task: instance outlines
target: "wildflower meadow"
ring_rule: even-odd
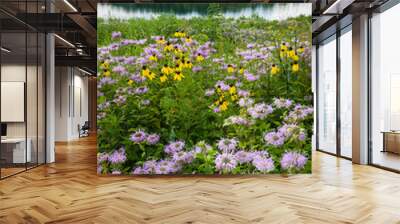
[[[142,175],[159,174],[230,174],[311,173],[311,145],[313,118],[311,79],[311,16],[301,16],[279,20],[267,20],[256,15],[248,17],[232,18],[223,16],[216,5],[210,4],[207,15],[188,18],[179,18],[173,15],[164,14],[151,18],[132,18],[128,20],[98,20],[98,137],[98,174]]]

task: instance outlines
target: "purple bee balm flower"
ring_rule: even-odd
[[[293,135],[293,134],[299,127],[295,124],[285,124],[279,128],[278,131],[280,133],[287,138]]]
[[[98,167],[97,165],[97,174],[101,174],[103,170],[103,168],[100,164]]]
[[[129,78],[132,80],[138,83],[140,83],[146,80],[146,78],[138,74],[134,74],[136,75],[133,75]]]
[[[256,46],[255,45],[254,43],[251,43],[247,44],[247,46],[248,49],[252,49]]]
[[[238,90],[238,96],[241,97],[249,97],[250,96],[250,92],[245,90]]]
[[[213,110],[214,113],[219,113],[220,111],[219,107],[215,107]]]
[[[97,156],[97,161],[99,165],[101,163],[107,161],[109,156],[108,153],[102,152],[104,153],[98,153]]]
[[[216,82],[218,83],[215,84],[215,88],[219,88],[223,91],[229,91],[230,87],[230,86],[224,83],[224,81],[220,81],[222,80]]]
[[[236,139],[232,138],[233,139],[222,138],[217,142],[217,146],[219,150],[223,151],[224,153],[233,152],[236,148],[238,144],[238,141]]]
[[[162,161],[158,161],[156,166],[155,169],[155,174],[168,174],[172,171],[171,169],[171,165],[173,165],[171,161],[167,160],[160,160]]]
[[[143,171],[147,172],[148,173],[154,173],[157,165],[157,162],[154,160],[151,160],[144,162],[143,167]]]
[[[173,154],[177,152],[182,150],[184,148],[185,144],[185,142],[180,140],[179,141],[171,142],[167,145],[164,148],[164,152],[168,154]]]
[[[250,125],[250,121],[247,119],[243,117],[239,116],[230,116],[230,117],[226,119],[226,123],[228,124],[245,125]]]
[[[228,153],[224,153],[222,154],[218,154],[216,157],[215,162],[215,166],[217,170],[222,171],[228,172],[234,169],[237,165],[237,161],[234,154]]]
[[[247,163],[251,161],[252,161],[253,157],[252,159],[251,153],[241,150],[235,153],[235,157],[239,164]]]
[[[193,66],[192,71],[196,73],[201,71],[204,69],[200,66]]]
[[[215,92],[215,90],[213,89],[207,89],[205,92],[205,96],[212,96]]]
[[[131,135],[130,140],[136,143],[140,143],[146,140],[147,136],[145,132],[141,130],[139,130],[135,132]]]
[[[112,101],[119,105],[121,105],[125,103],[126,101],[126,97],[124,96],[119,95],[121,96],[119,96],[115,99]]]
[[[275,98],[274,101],[274,106],[277,108],[288,108],[293,104],[292,100],[288,99],[279,98]]]
[[[306,156],[297,152],[287,152],[282,156],[281,163],[280,161],[282,169],[286,169],[284,170],[291,169],[303,169],[308,160]]]
[[[300,141],[304,141],[306,137],[306,133],[302,131],[299,133],[298,140]]]
[[[172,157],[173,161],[179,163],[183,164],[187,164],[191,162],[194,158],[194,152],[190,151],[188,152],[182,151],[178,151],[180,152],[175,152]]]
[[[121,37],[122,35],[122,33],[118,31],[114,31],[114,33],[113,31],[111,35],[112,39],[116,39]]]
[[[145,106],[149,105],[151,101],[147,99],[145,99],[141,101],[141,104]]]
[[[135,175],[139,175],[144,174],[144,171],[142,167],[137,167],[133,170],[132,170],[131,174]]]
[[[126,157],[125,150],[126,149],[122,148],[118,150],[115,150],[108,158],[108,159],[111,163],[112,164],[120,164],[125,162],[126,161]]]
[[[281,133],[277,132],[270,132],[265,134],[264,139],[265,140],[267,144],[277,146],[282,146],[284,144],[285,138]]]
[[[125,58],[124,61],[125,64],[134,64],[136,60],[136,57],[132,56]]]
[[[242,107],[249,107],[253,105],[254,101],[253,99],[249,98],[240,98],[238,102],[239,106]]]
[[[143,94],[148,92],[148,87],[144,86],[140,87],[139,87],[134,90],[135,94],[140,94],[138,95]]]
[[[160,138],[160,136],[156,134],[151,134],[149,135],[148,135],[146,140],[148,144],[153,145],[158,143]]]
[[[254,75],[246,71],[245,70],[244,75],[246,79],[247,80],[251,82],[254,81],[258,80],[260,77],[259,75]]]
[[[252,159],[253,160],[259,157],[262,158],[268,158],[269,155],[267,151],[252,151],[254,152],[249,152],[250,156]]]
[[[255,157],[252,163],[256,168],[258,170],[262,172],[269,172],[274,170],[275,169],[274,162],[272,159],[273,158],[269,158]]]
[[[256,118],[261,119],[265,118],[265,117],[273,112],[273,108],[271,106],[264,103],[258,103],[260,104],[255,104],[254,106],[247,109],[248,114],[253,118],[258,119]]]

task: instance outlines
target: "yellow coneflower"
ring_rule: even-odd
[[[292,57],[291,55],[292,60],[297,61],[299,60],[299,56],[295,53]]]
[[[275,75],[276,74],[280,71],[279,67],[277,67],[274,63],[271,68],[271,75]]]
[[[282,43],[280,49],[284,51],[288,50],[287,49],[286,43]]]
[[[187,34],[181,31],[177,30],[174,34],[175,37],[185,37],[186,35]]]
[[[135,82],[133,80],[128,80],[128,85],[131,85]]]
[[[187,43],[191,43],[192,41],[191,37],[187,36],[185,39],[186,44]]]
[[[152,72],[150,72],[150,74],[146,77],[149,78],[151,80],[153,80],[156,76],[156,74]]]
[[[292,65],[292,71],[294,72],[298,72],[299,70],[299,64],[296,62],[295,61]]]
[[[286,55],[286,50],[282,49],[280,51],[280,58],[284,58]]]
[[[179,81],[183,80],[181,79],[185,77],[184,76],[180,71],[176,71],[174,76],[173,79]]]
[[[165,43],[165,39],[164,41],[163,37],[161,37],[155,42],[159,44],[164,44]]]
[[[103,76],[109,77],[111,75],[110,71],[106,70],[106,72],[105,70],[103,74],[105,75]]]
[[[161,71],[164,75],[168,75],[172,73],[173,71],[172,67],[171,69],[166,63],[161,70]]]
[[[173,49],[173,45],[169,42],[167,42],[165,48],[164,46],[164,51],[172,51]]]
[[[219,107],[220,111],[226,111],[228,108],[229,102],[228,101],[224,101]]]
[[[236,87],[232,85],[229,90],[229,93],[232,95],[236,93]]]
[[[192,64],[191,61],[185,61],[184,65],[182,66],[185,68],[190,68],[188,69],[192,68]]]
[[[239,69],[239,74],[244,74],[244,69],[245,68],[241,67]]]
[[[106,62],[103,62],[100,66],[100,68],[105,69],[109,69],[109,63],[105,61]]]
[[[287,54],[288,57],[293,57],[295,54],[295,52],[293,48],[291,47],[289,47]]]
[[[204,60],[204,57],[199,53],[196,58],[196,61],[200,62]]]
[[[227,67],[227,71],[228,73],[232,73],[236,70],[234,68],[230,63]]]
[[[145,66],[143,66],[142,69],[142,76],[147,77],[150,75],[151,71]]]
[[[160,80],[162,83],[168,80],[168,77],[166,75],[162,75],[161,77],[160,75]]]
[[[300,54],[304,52],[304,47],[302,46],[300,46],[297,50],[298,53]]]
[[[150,56],[149,59],[149,60],[153,61],[157,61],[158,59],[156,55],[154,54]]]

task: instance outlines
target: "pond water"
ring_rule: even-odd
[[[150,19],[158,16],[162,14],[171,14],[175,15],[179,18],[189,18],[202,16],[206,16],[210,9],[210,4],[131,4],[116,3],[112,4],[98,4],[98,18],[106,19],[121,19],[123,20],[135,18],[141,18]],[[261,3],[259,4],[219,4],[221,12],[225,17],[237,18],[242,17],[250,17],[254,15],[265,18],[267,20],[281,20],[302,15],[311,16],[311,3],[282,3],[266,4]]]

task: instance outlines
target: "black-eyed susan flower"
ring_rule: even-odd
[[[174,70],[175,72],[179,71],[180,73],[182,71],[182,67],[181,64],[183,63],[178,63],[180,64],[176,64]]]
[[[187,60],[187,62],[186,60],[183,66],[185,68],[190,68],[188,69],[192,68],[192,64],[191,61]]]
[[[234,65],[229,64],[227,67],[227,72],[229,73],[233,73],[235,70],[233,66]]]
[[[128,85],[132,85],[134,82],[134,81],[130,79],[129,81],[128,79]]]
[[[174,48],[174,46],[168,41],[165,46],[164,49],[164,51],[172,51]]]
[[[231,95],[231,99],[232,101],[236,101],[238,98],[239,97],[235,94],[233,95]]]
[[[171,69],[167,64],[164,64],[163,68],[161,70],[162,74],[167,75],[171,74],[173,71],[172,67]]]
[[[244,68],[243,67],[239,67],[239,74],[244,74]]]
[[[228,101],[224,101],[219,107],[220,111],[226,111],[228,108],[229,102]]]
[[[109,69],[109,63],[105,61],[106,62],[101,63],[100,68],[103,69]]]
[[[143,66],[142,69],[141,74],[142,72],[142,76],[146,77],[150,75],[151,71],[145,66]]]
[[[299,57],[296,53],[291,56],[291,57],[293,61],[298,61],[299,59]]]
[[[196,61],[198,62],[202,62],[204,59],[204,58],[199,52],[196,57]]]
[[[292,71],[294,72],[298,72],[299,70],[299,64],[297,62],[293,62],[295,63],[292,63]]]
[[[109,70],[105,70],[103,74],[104,74],[105,77],[109,77],[111,74]]]
[[[287,52],[287,56],[292,58],[295,54],[295,50],[291,47],[290,46]]]
[[[163,76],[160,76],[160,82],[163,83],[167,81],[168,79],[169,78],[165,75],[161,75]]]
[[[177,71],[176,70],[173,78],[173,79],[177,81],[181,81],[184,76],[182,73],[183,72]]]
[[[156,55],[157,54],[152,54],[149,58],[150,61],[157,61],[158,59]]]
[[[187,43],[191,43],[192,42],[192,38],[189,36],[188,35],[185,39],[186,44]]]
[[[300,46],[297,50],[298,53],[300,54],[304,52],[304,47],[302,46]]]
[[[157,38],[156,41],[157,44],[165,44],[165,39],[161,36]]]
[[[174,33],[174,36],[180,38],[178,37],[182,38],[186,36],[186,33],[178,30]]]
[[[284,51],[288,50],[287,49],[286,43],[282,43],[280,47],[281,51],[283,50]]]
[[[271,75],[275,75],[280,71],[279,67],[274,64],[271,66]]]
[[[229,89],[229,92],[231,95],[236,94],[236,87],[233,85],[231,85]]]
[[[286,50],[282,49],[280,51],[280,58],[285,58],[286,56]]]

